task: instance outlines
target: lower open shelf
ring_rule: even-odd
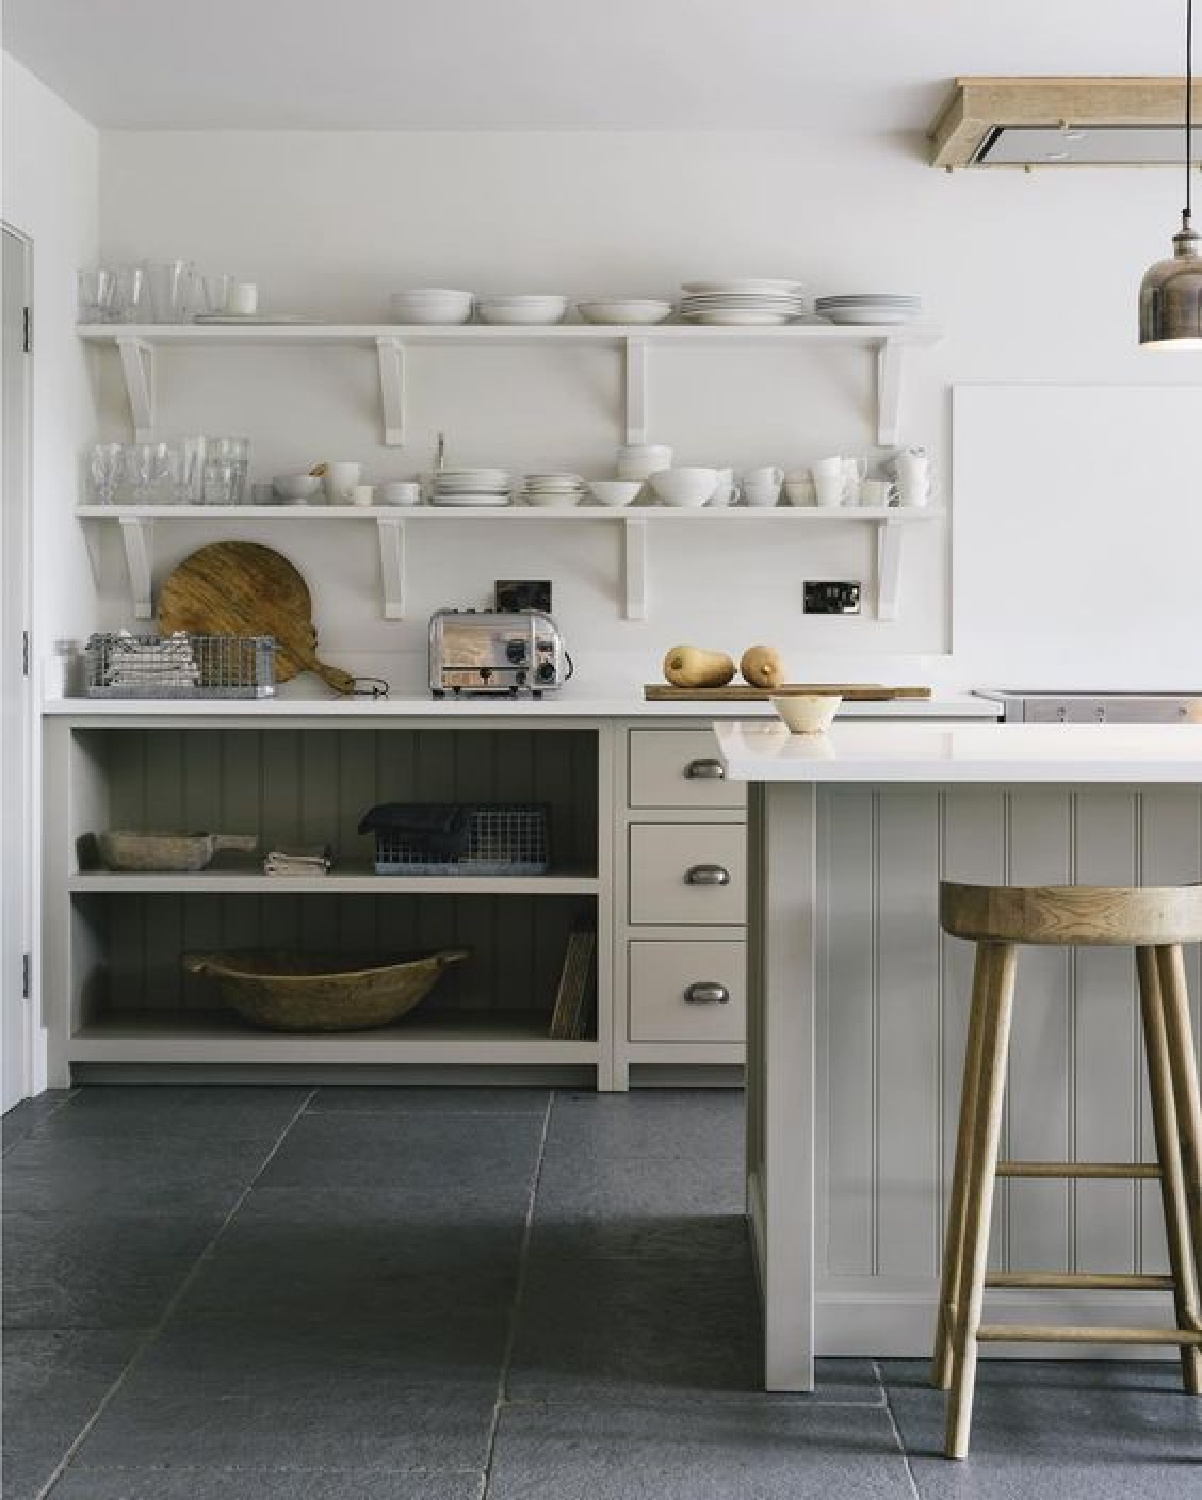
[[[328,1033],[288,1033],[255,1029],[227,1010],[112,1010],[75,1031],[67,1045],[68,1062],[125,1063],[431,1063],[468,1064],[597,1063],[599,1053],[597,1040],[553,1041],[546,1036],[550,1016],[545,1010],[433,1011],[424,1017],[420,1011],[391,1026],[356,1032]]]

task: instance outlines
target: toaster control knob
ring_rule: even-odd
[[[507,659],[510,663],[519,664],[526,660],[526,642],[520,638],[512,638],[507,641],[506,650]]]
[[[555,668],[553,663],[548,661],[543,661],[538,666],[536,675],[539,682],[545,683],[553,681],[555,677]]]
[[[482,681],[487,682],[491,680],[493,674],[491,668],[487,667],[481,667],[479,670],[479,674]]]

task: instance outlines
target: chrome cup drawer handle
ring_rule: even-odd
[[[684,990],[683,997],[688,1004],[728,1004],[731,997],[728,988],[720,983],[708,982],[697,982],[690,985]]]
[[[690,867],[685,874],[685,883],[693,885],[706,886],[724,886],[729,884],[731,880],[730,872],[723,866],[712,864],[700,864]]]
[[[684,772],[685,779],[709,779],[724,780],[726,775],[725,767],[716,758],[703,758],[690,761],[685,767]]]

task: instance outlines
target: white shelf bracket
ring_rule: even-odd
[[[379,516],[377,522],[384,618],[390,620],[402,620],[405,616],[405,530],[403,518]]]
[[[878,524],[877,549],[877,604],[876,615],[878,620],[895,620],[898,615],[901,569],[902,539],[906,529],[899,521],[885,520]]]
[[[152,442],[155,419],[155,359],[153,346],[144,340],[128,337],[118,337],[116,341],[121,361],[135,433],[135,442]]]
[[[398,339],[381,336],[376,339],[384,430],[384,443],[389,446],[403,446],[405,441],[405,352],[402,344]]]
[[[120,517],[120,528],[126,558],[134,616],[138,619],[149,619],[153,617],[151,590],[151,570],[150,559],[153,522],[142,518]]]
[[[624,519],[624,562],[625,618],[629,620],[647,620],[648,614],[647,523],[644,519]]]
[[[877,368],[878,444],[882,446],[896,446],[900,441],[903,364],[906,348],[902,340],[886,338],[879,347]]]
[[[648,351],[647,340],[640,338],[627,338],[625,342],[624,367],[625,443],[630,444],[647,442],[648,418],[647,411],[648,389]]]

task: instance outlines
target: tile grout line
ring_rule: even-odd
[[[901,1435],[892,1406],[887,1385],[883,1378],[878,1360],[872,1360],[872,1368],[880,1385],[884,1401],[884,1407],[898,1450],[903,1462],[911,1494],[914,1500],[922,1500],[915,1478],[909,1456]]]
[[[179,1305],[259,1180],[279,1151],[290,1131],[305,1112],[319,1089],[313,1087],[288,1120],[251,1179],[246,1185],[207,1243],[200,1252],[165,1305],[157,1322],[148,1330],[128,1362],[101,1399],[91,1416],[80,1430],[47,1480],[36,1492],[35,1500],[45,1500],[59,1482],[111,1403],[140,1365],[170,1321]]]
[[[488,1433],[479,1500],[486,1500],[491,1481],[493,1463],[501,1413],[507,1402],[508,1379],[517,1338],[519,1317],[526,1283],[530,1242],[532,1238],[535,1208],[556,1092],[552,1090],[545,1109],[532,1184],[529,1192],[512,1307],[497,1385],[497,1394]]]

